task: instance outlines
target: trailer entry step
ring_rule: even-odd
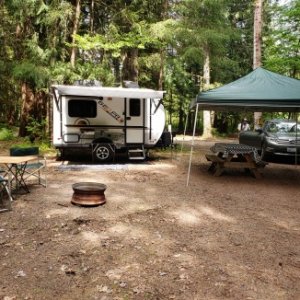
[[[140,148],[132,148],[128,149],[128,156],[129,160],[144,160],[146,157],[146,155],[144,147],[143,146]]]

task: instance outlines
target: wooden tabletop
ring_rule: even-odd
[[[18,164],[27,162],[32,161],[38,159],[38,156],[34,155],[30,155],[32,156],[0,156],[0,164]]]

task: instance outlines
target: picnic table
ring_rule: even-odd
[[[218,176],[222,175],[226,168],[240,168],[250,172],[256,178],[261,178],[262,176],[259,170],[260,169],[266,166],[266,162],[262,161],[260,156],[258,153],[256,148],[246,145],[242,144],[230,143],[217,143],[210,148],[211,152],[205,155],[207,160],[211,162],[209,169],[214,175],[214,176]]]

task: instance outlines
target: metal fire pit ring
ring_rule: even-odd
[[[104,193],[107,187],[105,184],[94,182],[79,182],[72,185],[73,191],[74,192],[72,198],[71,203],[76,205],[85,206],[96,206],[104,204],[106,200]]]

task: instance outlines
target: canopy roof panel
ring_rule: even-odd
[[[247,75],[233,82],[218,88],[213,89],[206,92],[199,93],[195,102],[199,104],[199,108],[205,110],[240,110],[263,111],[300,111],[300,80],[294,79],[286,76],[280,75],[264,69],[260,67]]]

